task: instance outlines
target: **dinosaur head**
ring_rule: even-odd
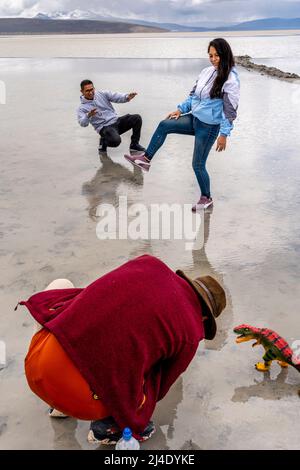
[[[233,332],[239,335],[236,339],[236,343],[239,343],[247,341],[254,339],[256,339],[259,332],[259,328],[256,328],[252,326],[246,324],[242,324],[234,328]]]

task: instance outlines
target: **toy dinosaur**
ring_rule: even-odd
[[[252,346],[262,345],[265,349],[265,353],[263,357],[263,362],[258,362],[255,366],[257,370],[264,372],[268,371],[270,368],[273,360],[277,360],[278,364],[282,367],[287,367],[290,365],[297,369],[300,373],[300,358],[295,355],[287,342],[278,334],[272,330],[265,328],[258,328],[246,324],[242,324],[234,328],[233,332],[239,335],[236,340],[237,343],[248,341],[253,339],[257,341]]]

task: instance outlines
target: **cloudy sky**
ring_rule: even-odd
[[[149,21],[168,22],[174,22],[185,24],[208,22],[212,24],[217,23],[231,23],[269,17],[278,17],[291,18],[300,17],[300,0],[109,0],[0,0],[0,17],[24,16],[28,17],[35,16],[38,12],[51,13],[58,11],[88,10],[104,16],[112,16],[121,18],[142,19]]]

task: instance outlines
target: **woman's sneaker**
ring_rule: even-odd
[[[212,198],[209,198],[205,196],[201,196],[199,200],[196,204],[192,206],[192,211],[195,212],[198,210],[203,210],[208,208],[209,206],[213,205],[213,201]]]
[[[115,445],[122,436],[122,431],[112,417],[108,417],[103,419],[91,422],[90,429],[88,436],[88,441],[91,443],[95,443],[105,445]],[[147,440],[153,435],[156,430],[153,422],[151,420],[142,433],[139,434],[137,438],[141,443]]]
[[[143,154],[135,155],[130,155],[126,154],[125,153],[124,158],[132,164],[142,169],[143,171],[148,172],[150,168],[151,163],[145,155],[145,153],[141,153]]]

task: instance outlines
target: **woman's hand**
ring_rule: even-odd
[[[220,152],[226,149],[226,144],[227,140],[226,136],[220,135],[217,140],[217,142],[216,151]]]
[[[177,109],[176,111],[172,112],[167,115],[166,119],[175,119],[177,120],[180,116],[182,114],[180,110]]]

